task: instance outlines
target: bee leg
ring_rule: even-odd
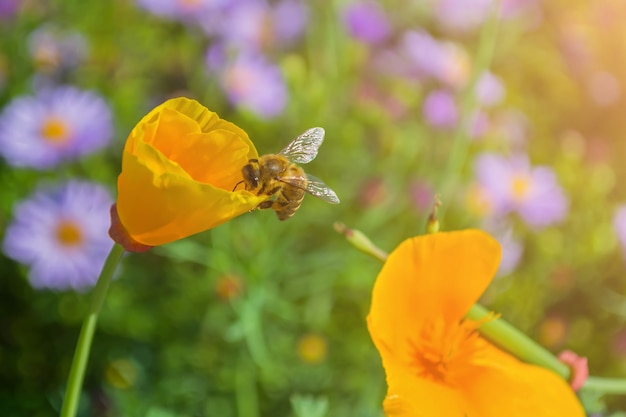
[[[289,201],[284,199],[278,199],[274,201],[273,200],[271,207],[272,208],[275,210],[279,210],[288,205],[289,203]]]
[[[257,207],[257,209],[268,209],[273,207],[274,201],[270,200],[260,203]]]

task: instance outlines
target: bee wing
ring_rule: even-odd
[[[297,137],[282,150],[278,154],[285,156],[291,161],[300,164],[310,163],[317,155],[318,150],[324,139],[325,132],[323,128],[319,127],[316,127],[309,129]]]
[[[304,177],[300,176],[281,177],[279,180],[294,187],[302,189],[307,193],[320,199],[328,203],[335,204],[339,204],[340,200],[334,191],[327,186],[322,180],[306,172]],[[305,185],[303,188],[303,182]]]
[[[333,204],[339,204],[340,201],[336,193],[331,189],[320,179],[310,174],[306,174],[307,178],[307,181],[305,189],[306,192],[314,196],[319,198],[324,201]]]

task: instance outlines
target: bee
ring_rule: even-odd
[[[279,220],[285,220],[291,217],[299,208],[306,193],[332,204],[339,204],[339,199],[335,192],[319,179],[305,172],[298,164],[307,164],[317,156],[318,150],[323,141],[325,132],[323,128],[316,127],[307,130],[296,138],[277,154],[269,154],[261,156],[257,159],[250,159],[242,169],[243,180],[238,183],[235,188],[241,183],[245,183],[245,189],[258,195],[264,195],[273,196],[270,200],[262,202],[257,209],[274,209]]]

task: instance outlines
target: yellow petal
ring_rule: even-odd
[[[467,416],[494,417],[499,417],[504,414],[511,417],[525,417],[529,416],[538,417],[584,417],[585,413],[574,392],[566,381],[553,372],[543,368],[522,362],[485,341],[486,346],[482,358],[470,380],[467,380],[462,389]]]
[[[388,392],[383,402],[386,417],[466,417],[463,398],[459,392],[452,388],[417,376],[404,366],[392,360],[385,360],[384,364],[387,377]]]
[[[122,223],[132,238],[142,244],[154,246],[174,241],[211,228],[255,208],[264,198],[256,196],[246,191],[229,192],[211,185],[197,182],[180,172],[156,169],[145,164],[143,159],[124,153],[123,171],[118,180],[119,195],[118,200],[118,212]]]
[[[461,319],[484,291],[497,271],[501,254],[500,246],[494,239],[484,232],[476,230],[442,232],[408,239],[391,253],[379,275],[374,286],[369,319],[371,323],[370,328],[374,341],[380,339],[393,348],[401,349],[426,317],[441,317],[448,322],[455,322]]]

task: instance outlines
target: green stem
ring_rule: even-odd
[[[259,417],[258,397],[255,384],[256,384],[256,377],[253,365],[245,352],[242,352],[237,365],[235,380],[237,411],[238,417]]]
[[[601,392],[605,394],[626,394],[626,379],[605,378],[595,377],[588,377],[588,378],[582,388],[582,389],[592,391],[596,391]]]
[[[499,19],[500,1],[495,1],[492,7],[490,18],[483,26],[481,31],[472,73],[470,80],[462,95],[460,110],[461,119],[454,134],[453,144],[445,171],[443,182],[441,189],[444,200],[450,198],[454,184],[459,177],[468,152],[469,144],[468,132],[471,130],[471,111],[475,106],[475,87],[478,79],[490,67],[497,38]],[[440,217],[442,218],[447,206],[444,206]]]
[[[106,296],[109,285],[118,264],[124,251],[122,246],[115,244],[108,256],[103,267],[92,295],[92,301],[87,316],[83,322],[74,354],[71,366],[61,413],[60,417],[74,417],[76,414],[86,367],[95,330],[99,312]]]
[[[523,333],[502,319],[496,319],[480,325],[479,330],[483,336],[506,351],[511,353],[523,361],[535,364],[551,370],[567,380],[570,374],[570,370],[568,366],[558,360],[554,355],[531,339]],[[479,320],[485,317],[490,312],[476,303],[470,310],[467,315],[468,319]]]

